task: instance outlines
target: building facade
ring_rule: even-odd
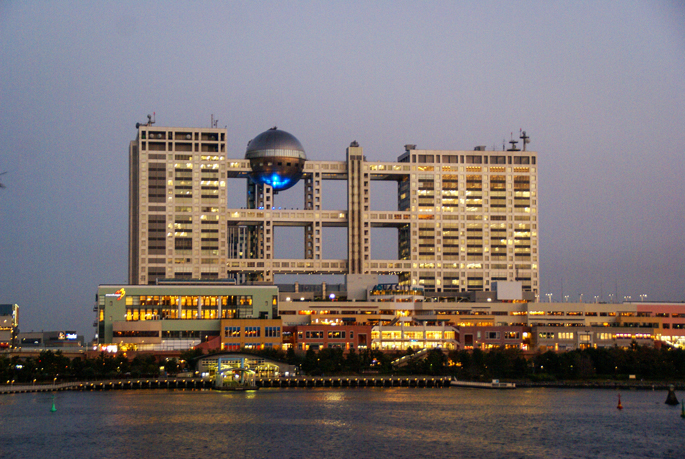
[[[214,128],[158,128],[149,123],[138,127],[138,135],[129,147],[129,285],[153,284],[160,278],[193,279],[219,279],[225,277],[228,256],[226,218],[226,171],[229,164],[226,159],[226,130]]]
[[[279,349],[283,346],[282,329],[282,321],[279,319],[222,319],[221,324],[221,350],[228,351],[237,351],[243,349],[261,350],[262,349]]]
[[[17,345],[17,339],[19,316],[19,306],[16,304],[0,304],[0,350],[13,350]]]
[[[129,348],[141,351],[184,350],[221,335],[223,321],[230,319],[243,319],[269,321],[277,315],[278,291],[276,286],[238,286],[196,282],[185,284],[139,285],[99,285],[94,310],[97,314],[96,320],[98,345],[103,349],[117,350]]]
[[[81,348],[85,346],[86,342],[84,336],[79,334],[75,331],[63,331],[20,332],[18,335],[18,347],[24,350],[44,349],[49,350],[58,350],[72,348]]]
[[[159,279],[220,279],[224,277],[273,283],[276,274],[332,274],[352,276],[396,275],[401,287],[422,287],[426,292],[455,297],[461,292],[489,291],[497,281],[520,281],[529,301],[539,292],[538,255],[538,188],[537,153],[521,150],[513,142],[510,151],[487,151],[482,146],[470,151],[421,150],[409,144],[395,162],[367,161],[362,148],[355,141],[347,148],[344,161],[306,161],[302,147],[292,135],[274,129],[268,145],[263,142],[265,132],[253,139],[261,146],[248,147],[249,158],[230,158],[226,151],[226,130],[154,126],[150,123],[138,126],[138,137],[130,143],[130,185],[129,284],[153,284]],[[275,259],[274,232],[278,226],[294,226],[304,228],[304,255],[298,259]],[[274,207],[274,193],[294,185],[277,172],[295,170],[304,185],[304,208],[285,210]],[[372,228],[394,228],[397,232],[397,257],[387,259],[371,259]],[[343,259],[323,259],[323,230],[328,227],[347,228],[347,257]],[[372,180],[396,184],[398,205],[394,211],[375,211],[370,208]],[[324,210],[324,180],[346,181],[347,208],[334,210]],[[226,180],[244,179],[247,189],[244,198],[227,196]],[[299,145],[296,158],[292,144]]]

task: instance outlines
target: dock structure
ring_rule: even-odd
[[[284,378],[256,378],[253,383],[260,388],[389,388],[395,387],[412,388],[450,388],[450,377],[414,376],[300,376]],[[47,385],[22,385],[0,386],[0,394],[62,391],[66,390],[79,391],[137,390],[144,389],[214,389],[214,381],[201,378],[141,378],[135,379],[73,382]]]
[[[387,388],[393,387],[428,388],[446,388],[450,386],[450,377],[414,376],[302,376],[291,378],[262,378],[256,380],[256,384],[261,387],[300,388],[312,388],[316,387],[339,388],[376,387]]]
[[[52,392],[56,391],[71,390],[80,383],[68,382],[69,383],[49,384],[13,384],[2,386],[0,386],[0,394],[24,393],[31,392]]]

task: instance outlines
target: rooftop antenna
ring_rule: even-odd
[[[147,123],[143,124],[144,123],[136,123],[136,129],[137,129],[141,126],[150,126],[155,123],[155,112],[153,112],[153,115],[147,115],[148,120]]]
[[[520,131],[520,139],[522,139],[522,150],[525,151],[526,151],[526,146],[529,142],[530,144],[530,137],[526,135],[526,131],[522,131],[522,128]]]
[[[518,141],[514,140],[513,137],[513,131],[511,134],[511,140],[508,142],[511,144],[511,148],[507,151],[520,151],[517,147]]]
[[[211,116],[211,127],[213,128],[217,128],[218,123],[218,119],[215,120],[214,117],[213,113]]]

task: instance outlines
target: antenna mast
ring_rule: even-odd
[[[530,137],[526,135],[526,131],[524,131],[520,130],[520,139],[522,139],[522,150],[525,151],[526,151],[526,146],[529,142],[530,144]]]

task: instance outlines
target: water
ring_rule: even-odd
[[[0,458],[60,457],[138,458],[142,457],[283,458],[323,457],[328,458],[481,458],[485,457],[538,458],[684,458],[685,420],[680,417],[680,407],[665,406],[666,392],[628,391],[622,393],[623,411],[616,410],[617,393],[611,390],[521,389],[502,391],[454,388],[446,389],[265,389],[248,393],[226,393],[209,391],[157,390],[95,392],[60,392],[55,397],[57,412],[51,413],[52,393],[0,395]]]

